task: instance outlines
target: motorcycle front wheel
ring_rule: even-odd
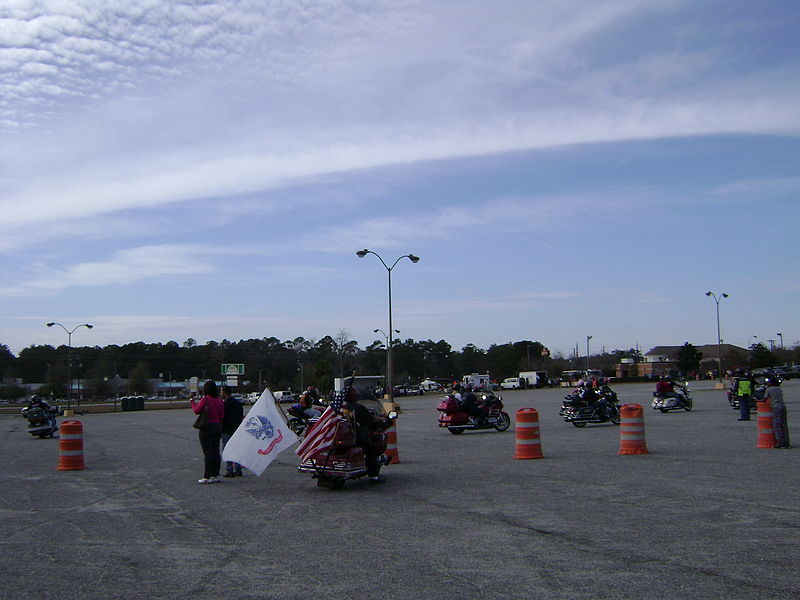
[[[448,427],[448,431],[452,434],[457,435],[463,433],[464,429],[458,428]]]
[[[509,415],[505,412],[501,412],[497,418],[494,427],[498,432],[502,432],[508,429],[510,425],[511,421]]]
[[[572,421],[572,424],[576,427],[583,427],[587,425],[586,421]]]
[[[668,413],[668,409],[666,408],[660,408],[659,410],[663,413]]]
[[[683,409],[688,412],[689,411],[692,409],[692,402],[691,400],[687,400],[684,404]]]

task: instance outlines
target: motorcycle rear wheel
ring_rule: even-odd
[[[666,408],[659,408],[660,412],[665,413],[665,414],[669,412],[670,411]]]

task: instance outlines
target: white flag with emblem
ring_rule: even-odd
[[[275,400],[271,391],[267,388],[250,410],[234,434],[225,446],[222,455],[223,460],[239,463],[259,476],[269,464],[276,458],[278,454],[298,441],[297,437],[288,427],[275,405]]]

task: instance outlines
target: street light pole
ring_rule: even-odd
[[[67,369],[67,410],[70,410],[71,405],[72,382],[71,377],[71,336],[79,327],[85,327],[88,329],[92,329],[93,325],[87,323],[79,324],[69,331],[63,324],[56,322],[50,322],[45,325],[51,327],[57,325],[63,329],[67,333],[68,337]]]
[[[588,379],[589,373],[589,341],[594,337],[590,335],[589,334],[586,338],[586,346],[587,350],[586,363],[586,375]]]
[[[388,350],[390,342],[389,339],[390,339],[388,334],[381,329],[380,328],[372,330],[375,334],[379,332],[384,336],[386,345],[387,345],[387,370],[388,368]],[[400,330],[394,329],[394,333],[400,334]]]
[[[408,258],[412,263],[416,263],[421,259],[413,254],[402,255],[395,260],[391,267],[387,265],[381,256],[377,253],[367,249],[356,251],[356,255],[360,258],[364,258],[368,254],[372,254],[376,256],[387,270],[388,276],[388,325],[387,366],[387,380],[386,382],[388,390],[388,401],[393,402],[392,358],[392,335],[393,331],[392,320],[392,293],[391,274],[393,269],[401,259]]]
[[[723,379],[723,371],[721,345],[721,332],[720,327],[719,304],[723,298],[729,297],[728,293],[722,293],[718,296],[714,293],[709,291],[704,294],[708,297],[712,297],[715,302],[716,306],[717,331],[718,333],[718,356],[719,382],[722,383]]]
[[[783,350],[784,348],[783,341],[783,337],[781,332],[776,333],[776,334],[780,339],[780,349]]]

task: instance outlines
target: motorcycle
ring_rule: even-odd
[[[47,437],[52,437],[59,429],[56,418],[63,411],[59,408],[46,405],[37,404],[26,407],[21,410],[21,415],[27,419],[28,423],[28,432],[33,436],[43,439]]]
[[[653,394],[652,408],[661,412],[666,413],[672,410],[684,410],[688,412],[692,410],[693,404],[688,387],[676,391],[674,395],[665,396],[654,391]]]
[[[602,403],[598,402],[588,403],[582,398],[577,390],[566,396],[559,413],[564,418],[565,422],[570,422],[576,427],[583,427],[589,423],[606,423],[610,422],[618,426],[621,420],[620,416],[617,396],[613,392],[599,395],[600,400],[605,400],[606,410],[602,411]]]
[[[453,396],[449,395],[440,401],[436,408],[442,413],[438,419],[439,427],[447,428],[451,434],[460,434],[467,430],[494,429],[500,432],[506,431],[509,427],[511,422],[509,415],[503,409],[502,398],[489,393],[481,395],[476,407],[480,409],[482,416],[472,418]]]
[[[319,420],[319,416],[309,416],[299,404],[293,404],[288,410],[287,425],[297,436],[302,438],[307,429]],[[311,406],[318,410],[320,414],[326,409],[327,405],[315,403]]]
[[[368,475],[364,451],[357,441],[357,429],[358,425],[352,416],[342,416],[331,425],[323,424],[321,426],[330,428],[327,434],[332,436],[331,444],[306,458],[297,469],[301,472],[311,473],[318,486],[334,490],[342,489],[346,481],[359,478]],[[376,401],[370,401],[375,404],[368,409],[376,418],[376,426],[367,433],[368,445],[372,451],[378,455],[377,460],[379,467],[389,464],[391,458],[386,455],[387,437],[386,431],[397,417],[397,413],[393,410],[384,416],[382,406]],[[361,403],[366,406],[371,402],[362,400]],[[309,435],[314,436],[314,430],[310,430]]]

